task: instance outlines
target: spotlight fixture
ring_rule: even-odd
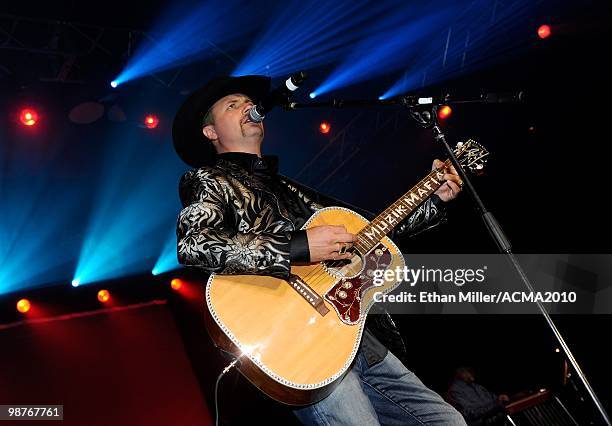
[[[28,126],[33,126],[37,123],[38,119],[38,114],[36,110],[30,108],[26,108],[21,110],[20,115],[20,120],[23,125]]]
[[[452,113],[452,110],[450,106],[446,105],[442,106],[438,109],[438,115],[439,119],[444,120],[450,117]]]
[[[98,300],[103,303],[107,302],[110,298],[110,293],[107,291],[109,290],[99,290],[97,296]]]
[[[144,123],[145,125],[148,129],[153,129],[157,127],[159,123],[159,119],[156,115],[150,114],[145,117]]]
[[[539,27],[537,31],[539,38],[544,39],[548,38],[551,34],[551,27],[548,25],[544,24]]]
[[[327,134],[330,132],[331,128],[330,124],[328,122],[324,121],[320,123],[319,127],[319,131],[323,134]]]
[[[174,290],[179,290],[182,286],[182,280],[181,280],[177,278],[171,280],[171,288]]]
[[[27,299],[20,299],[17,303],[17,310],[21,313],[26,313],[30,310],[31,306],[31,304],[29,300]]]

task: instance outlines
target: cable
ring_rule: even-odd
[[[215,413],[215,425],[218,426],[219,419],[218,400],[218,388],[221,378],[236,365],[240,357],[238,357],[224,368],[216,380],[214,393]]]

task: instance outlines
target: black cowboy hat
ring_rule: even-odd
[[[215,102],[224,97],[236,93],[245,94],[255,102],[263,98],[270,91],[271,81],[269,77],[253,75],[238,77],[222,76],[213,78],[208,84],[191,94],[179,109],[174,119],[172,131],[173,142],[176,152],[184,162],[193,167],[199,167],[212,164],[216,153],[211,141],[205,137],[202,131],[205,115]]]

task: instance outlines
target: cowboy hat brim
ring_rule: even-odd
[[[213,164],[216,153],[211,141],[205,137],[202,131],[204,118],[209,109],[220,99],[231,94],[242,94],[246,95],[255,102],[259,101],[270,91],[271,81],[269,77],[253,75],[253,76],[232,77],[226,76],[213,78],[208,84],[191,94],[179,109],[174,119],[172,130],[173,144],[178,155],[184,162],[193,167],[198,167]]]

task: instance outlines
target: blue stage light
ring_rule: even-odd
[[[446,26],[439,26],[410,58],[406,72],[385,92],[384,97],[392,97],[442,82],[460,75],[473,72],[490,65],[499,60],[506,60],[530,42],[529,35],[523,28],[530,22],[530,17],[538,4],[524,0],[520,0],[501,5],[496,2],[494,7],[489,0],[475,0],[469,3],[462,1],[463,9]]]
[[[173,151],[172,144],[151,144],[150,138],[136,127],[115,126],[105,136],[104,150],[98,153],[97,179],[87,182],[88,190],[96,194],[89,208],[90,212],[84,230],[74,276],[79,277],[81,285],[124,276],[151,272],[154,268],[154,263],[167,239],[167,230],[175,227],[177,215],[181,208],[176,192],[176,180],[184,171],[184,167]],[[144,106],[152,103],[151,99],[145,97],[133,100],[134,105],[125,106],[137,110],[142,110]]]
[[[0,126],[0,141],[11,141],[5,144],[0,143],[0,158],[10,159],[0,170],[0,276],[0,295],[29,288],[60,283],[82,286],[103,280],[150,272],[168,240],[169,231],[175,228],[177,215],[181,208],[176,182],[185,169],[170,143],[151,143],[151,138],[156,136],[137,127],[110,122],[100,129],[78,129],[60,121],[48,133],[37,135],[38,144],[26,143],[33,135],[13,131]],[[173,115],[182,97],[171,98],[167,93],[146,92],[123,101],[122,107],[130,111],[144,111],[152,105],[157,105],[159,115]],[[168,137],[164,132],[169,129],[158,127],[160,139]],[[74,143],[82,139],[87,134],[87,143]],[[61,153],[74,152],[69,158]]]
[[[435,9],[427,5],[416,6],[412,4],[398,9],[395,14],[387,14],[369,26],[370,34],[364,38],[346,54],[343,61],[315,90],[319,95],[393,72],[405,67],[413,55],[418,52],[431,36],[450,24],[453,16],[457,13],[458,7],[454,2],[443,5],[436,4]]]
[[[18,134],[9,134],[5,128],[0,128],[0,140],[12,143],[0,143],[0,158],[9,158],[0,171],[0,199],[2,203],[0,210],[0,294],[6,293],[54,282],[67,282],[70,278],[70,264],[74,262],[75,252],[74,247],[78,244],[78,240],[70,235],[76,235],[78,231],[72,227],[83,213],[83,194],[77,184],[66,185],[66,175],[59,171],[67,169],[65,157],[48,154],[60,152],[74,140],[66,142],[59,136],[55,139],[40,135],[36,141],[45,143],[34,145],[23,142]],[[45,221],[40,221],[40,217],[45,217]],[[66,233],[68,228],[72,234]]]
[[[114,80],[110,82],[110,85],[112,88],[116,88],[118,86],[118,82],[115,80]]]
[[[407,73],[395,82],[384,94],[380,96],[380,99],[387,99],[404,94],[410,91],[415,89],[418,85],[422,78],[422,76],[418,76],[414,74],[407,75]]]
[[[235,69],[232,75],[264,74],[274,77],[289,75],[296,71],[309,69],[335,63],[346,54],[355,43],[368,34],[368,28],[371,17],[391,10],[402,2],[395,0],[391,1],[369,2],[365,0],[338,0],[336,1],[300,1],[291,6],[284,2],[279,2],[279,8],[270,12],[272,18]]]
[[[248,40],[246,35],[257,28],[267,10],[255,2],[245,2],[237,0],[212,0],[196,5],[182,1],[174,2],[169,10],[162,11],[162,18],[140,41],[128,63],[116,79],[117,83],[121,84],[154,73],[220,55],[227,59],[233,60],[227,50],[242,42],[241,38]]]
[[[182,266],[178,263],[177,256],[177,247],[176,232],[173,226],[171,231],[164,245],[163,250],[156,262],[152,272],[154,276],[171,271],[179,268]]]
[[[311,92],[309,95],[310,98],[313,99],[318,95],[314,92]]]

